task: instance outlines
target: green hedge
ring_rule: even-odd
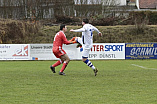
[[[3,44],[8,43],[12,44],[37,43],[52,43],[54,37],[57,31],[58,33],[59,29],[59,26],[42,26],[38,23],[34,24],[27,22],[11,20],[0,20],[0,29],[1,27],[0,34],[0,43]],[[98,38],[97,33],[94,32],[94,42],[97,43],[123,43],[142,42],[157,42],[157,26],[155,25],[146,25],[144,23],[133,25],[127,25],[107,26],[95,26],[102,32],[103,36]],[[81,37],[82,34],[81,33],[77,33],[69,32],[70,29],[77,29],[82,27],[80,26],[66,26],[68,27],[68,31],[65,33],[67,37],[67,39],[71,39],[72,37],[77,36]]]
[[[157,26],[147,26],[139,28],[135,27],[137,26],[129,25],[125,25],[121,26],[95,26],[102,32],[103,36],[101,37],[97,36],[97,34],[98,33],[94,32],[94,42],[97,43],[125,43],[142,42],[157,42]],[[44,26],[41,31],[42,35],[38,36],[37,34],[32,40],[32,43],[52,43],[54,37],[56,33],[59,29],[59,26]],[[77,29],[82,27],[80,26],[68,26],[68,31],[64,34],[66,34],[67,39],[71,39],[72,37],[77,36],[81,37],[82,34],[81,33],[77,33],[69,32],[70,29]]]

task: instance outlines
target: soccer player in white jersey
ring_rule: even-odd
[[[98,70],[94,65],[93,65],[91,61],[88,60],[89,52],[91,49],[93,45],[93,33],[91,32],[96,31],[100,37],[101,35],[102,37],[102,34],[97,28],[90,24],[89,25],[89,20],[87,19],[83,19],[82,23],[83,27],[79,29],[74,30],[72,29],[69,31],[74,32],[82,32],[82,38],[78,37],[75,38],[76,41],[81,44],[83,48],[82,57],[82,61],[90,67],[92,68],[95,74],[96,77]]]

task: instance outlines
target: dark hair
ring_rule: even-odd
[[[85,23],[89,23],[89,21],[86,17],[85,19],[83,19],[84,24]]]
[[[63,24],[60,25],[60,30],[64,30],[62,29],[65,28],[65,25]]]

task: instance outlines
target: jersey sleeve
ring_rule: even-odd
[[[97,32],[97,33],[101,33],[100,32],[96,27],[92,26],[93,30]]]
[[[72,30],[75,32],[84,32],[86,30],[83,28],[79,28],[81,29]]]
[[[66,34],[62,34],[62,37],[63,43],[67,45],[71,43],[67,40],[67,39],[65,35]]]

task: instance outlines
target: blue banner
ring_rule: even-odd
[[[157,43],[126,43],[125,46],[125,59],[157,59]]]

